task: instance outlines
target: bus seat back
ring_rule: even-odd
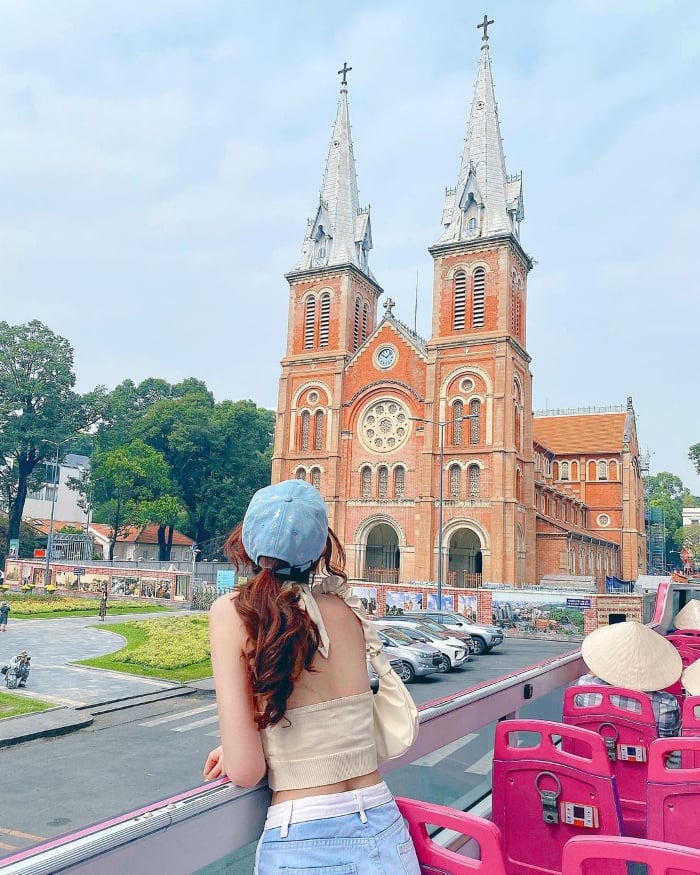
[[[605,836],[575,837],[565,847],[563,856],[566,875],[601,875],[610,871],[608,867],[617,864],[625,867],[627,863],[636,863],[646,867],[647,875],[696,875],[700,872],[700,852],[694,849],[668,843],[636,838],[620,838]]]
[[[683,737],[700,737],[700,696],[688,696],[684,699],[682,708],[681,733]]]
[[[651,744],[658,736],[656,721],[649,697],[644,693],[619,687],[595,685],[570,686],[564,692],[563,720],[565,724],[594,731],[603,737],[617,783],[626,834],[638,837],[646,837],[646,794],[648,751]]]
[[[650,748],[647,796],[648,820],[647,837],[651,839],[685,845],[700,850],[700,836],[696,826],[700,821],[700,738],[694,737],[659,738]],[[676,751],[680,751],[680,763],[667,757]]]
[[[604,742],[599,735],[591,731],[549,721],[517,719],[498,723],[496,727],[493,767],[492,816],[502,835],[508,871],[526,875],[549,875],[561,872],[562,851],[569,838],[585,833],[621,835],[621,813],[614,779]],[[612,869],[610,875],[622,875],[622,870]],[[563,749],[563,741],[570,750]]]
[[[481,873],[485,875],[507,875],[500,831],[492,822],[456,809],[397,796],[396,802],[407,824],[418,858],[423,873],[449,873],[455,875],[466,873]],[[466,846],[467,856],[442,847],[431,839],[426,828],[430,825],[454,831],[470,839]]]

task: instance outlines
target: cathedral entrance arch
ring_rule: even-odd
[[[379,522],[368,530],[365,548],[365,579],[372,582],[383,583],[397,583],[399,579],[400,561],[399,539],[396,530],[386,522]]]
[[[480,586],[482,581],[483,563],[482,543],[478,534],[470,528],[462,527],[455,530],[449,538],[448,553],[448,572],[447,579],[449,585],[459,587],[469,587]]]

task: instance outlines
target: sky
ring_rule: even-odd
[[[400,319],[429,338],[433,264],[427,249],[440,237],[444,188],[455,185],[479,59],[481,33],[476,27],[488,10],[491,59],[508,172],[523,171],[525,210],[520,242],[536,263],[528,282],[528,336],[535,410],[634,404],[641,450],[650,456],[650,472],[671,471],[700,496],[700,480],[687,456],[690,445],[700,442],[700,418],[696,412],[700,209],[700,4],[692,0],[527,0],[454,0],[342,3],[219,0],[0,0],[0,318],[15,325],[37,318],[73,345],[78,390],[159,376],[173,383],[190,376],[204,380],[218,400],[247,398],[274,408],[286,339],[288,287],[284,275],[299,258],[307,218],[315,211],[338,98],[338,70],[347,60],[351,122],[362,206],[371,204],[373,243],[369,264]]]

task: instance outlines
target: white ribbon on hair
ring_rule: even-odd
[[[332,594],[341,598],[355,614],[362,624],[367,650],[371,657],[381,652],[383,646],[376,628],[368,618],[360,597],[353,593],[351,585],[338,576],[323,577],[312,585],[306,584],[295,584],[299,594],[299,604],[317,626],[320,638],[319,652],[327,659],[331,642],[330,641],[319,606],[313,593]]]

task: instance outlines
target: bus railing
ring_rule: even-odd
[[[137,875],[164,870],[171,875],[190,875],[239,851],[257,839],[262,829],[269,800],[269,790],[265,783],[244,791],[225,781],[217,781],[24,850],[0,860],[0,870],[6,875],[51,875],[58,873],[98,873],[102,875]],[[471,733],[477,733],[495,721],[517,716],[522,707],[531,705],[572,682],[586,670],[578,651],[546,661],[493,682],[485,683],[458,694],[423,705],[420,709],[421,730],[417,742],[404,756],[382,765],[382,773],[387,774]],[[469,809],[471,800],[463,796],[459,801],[462,808]]]

